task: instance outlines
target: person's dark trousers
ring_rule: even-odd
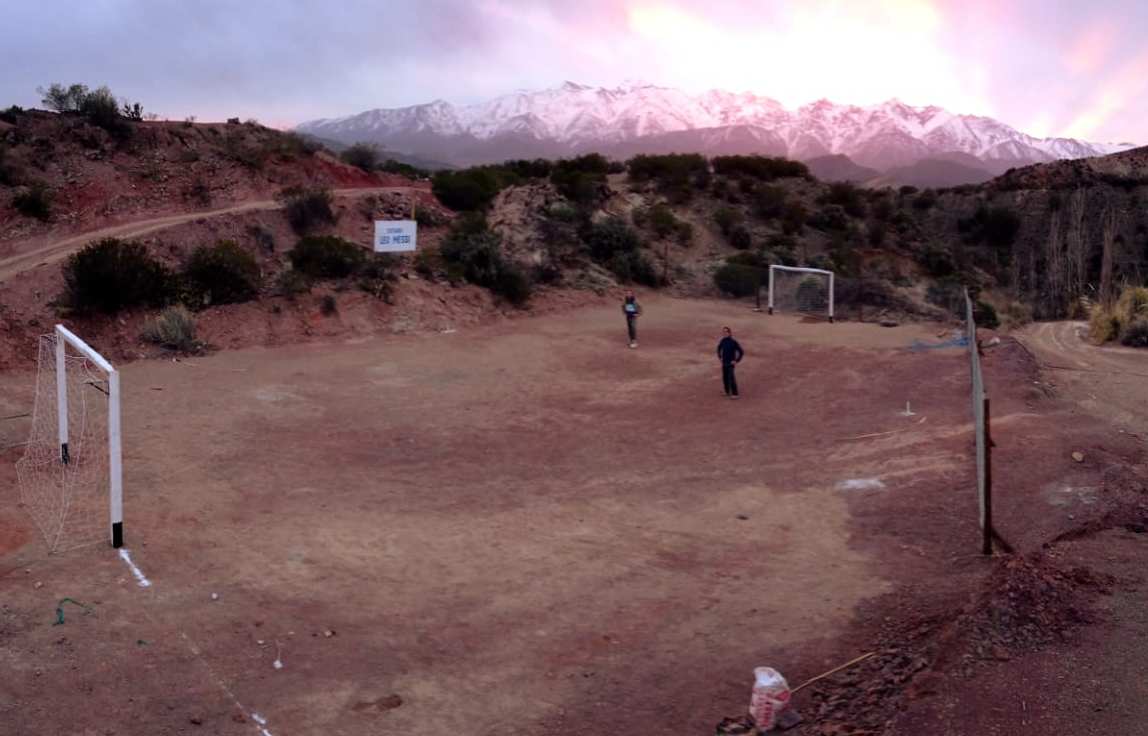
[[[630,342],[635,342],[637,340],[636,331],[636,318],[628,315],[627,319],[627,323],[629,338]]]
[[[731,363],[722,365],[722,375],[724,391],[727,395],[738,396],[738,390],[735,375],[735,364]]]

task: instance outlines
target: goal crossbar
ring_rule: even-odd
[[[777,265],[771,265],[769,269],[768,290],[768,313],[773,315],[775,303],[775,276],[777,272],[803,273],[823,275],[828,277],[828,318],[831,323],[834,319],[834,283],[835,277],[833,272],[823,269]]]
[[[68,446],[68,402],[66,372],[66,349],[68,345],[106,373],[108,382],[107,394],[108,398],[107,427],[108,437],[109,509],[110,539],[112,547],[123,547],[122,448],[119,374],[110,362],[64,326],[58,324],[55,328],[56,337],[55,358],[56,362],[57,418],[58,437],[60,448],[60,461],[66,465],[70,460]]]

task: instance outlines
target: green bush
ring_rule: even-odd
[[[1123,345],[1131,347],[1148,347],[1148,318],[1141,317],[1136,319],[1126,326],[1122,332],[1120,340]]]
[[[334,224],[337,219],[332,209],[333,195],[329,189],[320,187],[309,188],[299,187],[291,187],[280,192],[280,198],[283,202],[285,214],[290,225],[298,234],[304,234],[318,226]]]
[[[392,284],[398,279],[395,270],[397,258],[390,254],[381,254],[371,253],[358,271],[358,285],[361,290],[372,295],[376,298],[381,299],[387,303],[391,303],[393,291]]]
[[[742,224],[738,224],[732,228],[728,236],[731,246],[740,250],[746,250],[752,247],[752,236],[748,228]]]
[[[660,280],[654,265],[644,254],[637,250],[615,252],[605,264],[621,283],[636,283],[652,287],[660,286]]]
[[[737,209],[723,206],[714,212],[714,220],[722,234],[728,238],[732,229],[743,222],[745,218],[743,213]]]
[[[51,208],[52,194],[44,183],[34,183],[14,195],[12,199],[12,206],[23,215],[45,221],[49,220],[51,216]]]
[[[372,144],[360,142],[349,147],[340,154],[340,158],[346,163],[368,172],[377,168],[379,163],[379,153],[377,147]]]
[[[618,252],[624,253],[636,251],[640,248],[641,242],[636,232],[625,223],[621,218],[613,217],[598,222],[592,223],[585,229],[582,237],[589,249],[591,258],[601,263],[607,262]]]
[[[485,219],[480,216],[459,218],[440,248],[440,254],[447,267],[448,278],[454,281],[457,273],[467,281],[489,289],[516,306],[522,306],[529,300],[532,287],[528,276],[519,266],[504,259],[501,252],[501,240],[497,234],[487,229]]]
[[[862,196],[862,191],[851,182],[832,182],[823,196],[818,200],[825,204],[832,204],[840,206],[848,216],[856,218],[865,217],[865,202]]]
[[[845,211],[840,205],[828,204],[815,214],[809,220],[809,225],[816,229],[828,232],[848,230],[849,222],[848,216]]]
[[[146,341],[166,348],[188,352],[196,350],[199,346],[196,336],[196,325],[194,317],[188,309],[181,305],[177,305],[166,309],[157,316],[146,323],[141,334],[141,338]]]
[[[988,329],[996,329],[1001,324],[997,313],[994,307],[990,303],[978,300],[974,304],[974,322],[979,326]]]
[[[936,278],[942,278],[950,276],[956,272],[956,264],[951,254],[947,251],[938,246],[928,246],[920,254],[919,261],[928,274]]]
[[[280,272],[276,279],[276,292],[280,295],[292,300],[297,296],[310,291],[311,287],[311,281],[308,276],[292,268],[288,268]]]
[[[626,166],[630,179],[637,181],[654,181],[661,192],[676,202],[689,201],[694,190],[703,191],[710,185],[709,162],[701,154],[668,154],[666,155],[638,155],[628,160]]]
[[[293,267],[296,271],[316,279],[335,279],[348,277],[356,273],[367,260],[368,252],[360,246],[334,236],[312,236],[302,238],[288,254]]]
[[[595,204],[600,198],[610,166],[609,161],[599,154],[590,154],[574,158],[559,160],[553,164],[550,180],[560,194],[578,205],[587,206]]]
[[[782,232],[787,235],[794,235],[802,233],[805,225],[809,218],[809,214],[803,203],[795,199],[789,199],[786,203],[781,214]]]
[[[432,192],[444,205],[457,211],[474,211],[486,209],[504,186],[495,171],[487,167],[475,167],[458,171],[440,171],[432,177]]]
[[[496,280],[491,290],[504,298],[513,305],[521,307],[529,301],[532,293],[532,286],[529,276],[518,265],[503,260],[498,271]]]
[[[781,216],[785,210],[787,199],[787,193],[783,187],[772,185],[764,185],[757,188],[754,194],[754,210],[759,217],[768,220]]]
[[[912,204],[914,208],[922,211],[930,209],[936,204],[937,198],[936,194],[930,189],[926,189],[915,197]]]
[[[69,257],[63,268],[67,303],[79,312],[98,312],[113,314],[123,309],[145,306],[150,307],[163,306],[172,301],[176,291],[175,278],[169,269],[150,255],[146,247],[139,243],[109,238],[91,244]]]
[[[806,165],[797,161],[792,161],[782,157],[752,156],[719,156],[712,160],[714,170],[718,175],[747,177],[761,181],[771,181],[781,178],[812,178]]]
[[[397,161],[394,159],[387,159],[379,165],[379,170],[413,179],[430,179],[432,175],[430,171],[405,163]]]
[[[233,241],[223,240],[212,246],[200,246],[194,250],[183,270],[184,281],[195,305],[210,305],[245,302],[255,298],[259,292],[261,281],[260,268],[255,258]]]
[[[19,119],[25,112],[23,108],[17,105],[12,105],[4,110],[0,111],[0,121],[15,125],[18,123]]]
[[[714,282],[718,289],[724,293],[736,297],[742,297],[754,295],[763,282],[763,270],[759,268],[731,263],[726,263],[717,270],[714,275]]]

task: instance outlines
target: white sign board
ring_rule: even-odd
[[[395,221],[375,221],[374,246],[374,252],[404,252],[415,251],[417,242],[417,223],[413,220],[397,220]]]

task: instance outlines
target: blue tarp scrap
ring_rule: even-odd
[[[968,347],[969,344],[967,335],[961,334],[948,340],[938,343],[928,343],[918,339],[913,341],[909,350],[916,352],[928,350],[964,347]]]

